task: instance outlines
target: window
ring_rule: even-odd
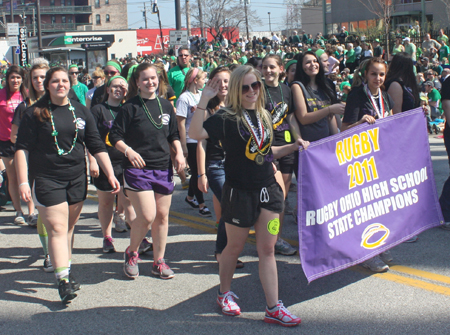
[[[69,16],[68,19],[68,23],[73,23],[73,19],[72,16]]]
[[[100,0],[95,0],[95,8],[100,8]]]
[[[67,0],[67,6],[72,6],[72,1],[71,0]]]
[[[56,16],[52,15],[51,18],[51,23],[54,24],[56,23]]]
[[[96,24],[99,25],[101,24],[101,15],[97,14],[96,17]]]
[[[65,6],[65,0],[60,0],[61,2],[61,6]]]
[[[65,25],[66,21],[66,16],[62,16],[61,19],[61,23],[64,23]]]
[[[105,5],[109,5],[109,0],[105,0]]]
[[[50,0],[50,6],[55,6],[55,0]]]
[[[110,22],[110,15],[108,14],[106,14],[106,22]]]

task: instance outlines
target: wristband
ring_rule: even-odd
[[[205,175],[205,173],[199,175],[196,177],[200,178],[200,177]]]
[[[23,185],[28,185],[28,182],[24,182],[24,183],[19,184],[19,187]]]
[[[124,153],[125,157],[129,158],[128,157],[127,154],[127,150],[131,147],[128,146],[125,150]]]

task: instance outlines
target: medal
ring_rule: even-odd
[[[257,165],[263,165],[263,164],[265,160],[263,155],[259,154],[258,153],[255,157],[255,159],[254,159]]]
[[[264,128],[261,121],[257,115],[258,128],[256,128],[253,124],[249,115],[247,111],[244,111],[244,116],[249,127],[248,127],[253,139],[255,143],[259,149],[260,150],[262,149],[264,141]]]

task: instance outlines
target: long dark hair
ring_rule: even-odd
[[[413,62],[411,57],[408,53],[404,52],[400,52],[395,55],[392,60],[390,64],[389,69],[386,76],[385,82],[389,82],[401,79],[405,87],[411,89],[414,99],[414,105],[417,107],[420,103],[420,96],[413,69]]]
[[[213,79],[216,75],[222,72],[226,72],[231,75],[231,72],[229,68],[227,67],[221,66],[216,68],[210,73],[209,78],[209,80]],[[207,108],[213,110],[218,106],[220,105],[220,100],[218,96],[216,94],[216,96],[209,100],[208,105],[207,103]]]
[[[68,71],[66,68],[57,66],[59,67],[54,67],[49,69],[46,74],[46,77],[44,81],[45,94],[36,102],[34,106],[36,106],[34,110],[34,114],[39,121],[42,122],[49,121],[51,116],[50,117],[50,112],[48,108],[48,103],[51,99],[50,94],[48,89],[50,81],[54,73],[59,72],[66,72],[68,79],[69,77]],[[69,78],[70,86],[71,82]]]
[[[315,53],[311,51],[307,51],[307,52],[299,54],[297,60],[298,60],[297,64],[296,73],[295,71],[294,81],[300,81],[303,85],[307,86],[310,81],[310,77],[304,72],[303,67],[303,61],[306,55],[310,55],[314,56],[317,61],[319,65],[319,72],[316,77],[315,81],[319,89],[323,91],[330,100],[332,104],[336,103],[337,99],[325,76],[325,72],[322,64],[320,60]]]
[[[25,77],[25,70],[17,65],[11,65],[8,69],[5,76],[6,80],[6,83],[5,87],[7,95],[7,100],[10,100],[11,96],[12,96],[9,85],[9,79],[12,74],[17,74],[21,76],[22,80],[21,86],[20,86],[19,90],[24,101],[27,96],[27,93],[25,85],[26,78]]]

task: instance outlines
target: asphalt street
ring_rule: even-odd
[[[142,255],[140,265],[140,276],[132,281],[123,274],[123,253],[129,242],[129,233],[113,233],[117,252],[113,254],[102,254],[102,236],[97,217],[97,202],[94,188],[90,187],[89,198],[85,203],[81,218],[77,225],[72,270],[82,286],[77,298],[67,306],[61,304],[53,275],[42,271],[43,255],[36,228],[12,225],[14,213],[10,204],[0,215],[0,334],[263,334],[450,334],[450,287],[449,244],[450,232],[435,228],[422,233],[416,243],[402,244],[392,249],[395,264],[388,273],[373,274],[357,266],[317,280],[308,285],[297,256],[277,256],[279,276],[280,298],[291,311],[302,318],[302,325],[293,329],[263,323],[265,301],[258,275],[258,262],[254,239],[251,234],[240,259],[245,262],[245,267],[237,271],[231,288],[240,298],[238,302],[243,312],[239,317],[223,316],[215,301],[218,287],[218,266],[214,258],[215,234],[215,218],[202,218],[184,202],[185,192],[178,183],[172,202],[166,260],[176,274],[174,279],[166,281],[151,276],[152,253]],[[448,162],[442,138],[430,134],[430,144],[438,193],[449,174]],[[297,226],[292,216],[287,216],[284,229],[284,237],[298,247]],[[211,194],[206,196],[208,208],[213,209]],[[288,196],[293,204],[296,196],[294,191]]]

